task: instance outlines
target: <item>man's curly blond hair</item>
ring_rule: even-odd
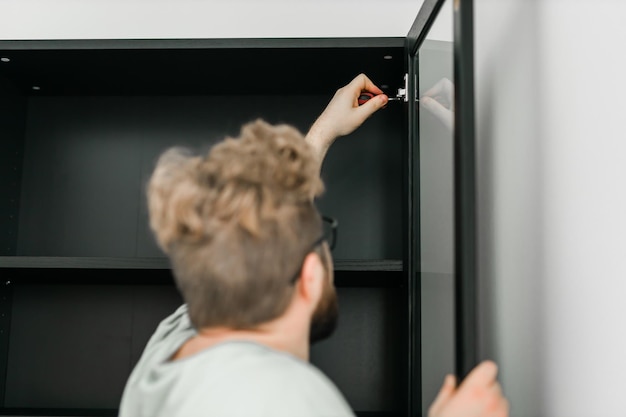
[[[323,192],[318,163],[312,150],[296,128],[285,124],[273,126],[259,119],[243,126],[239,138],[228,138],[212,147],[206,156],[195,156],[185,148],[170,148],[160,156],[148,184],[147,194],[151,228],[161,249],[169,256],[177,285],[188,307],[191,320],[195,327],[225,326],[240,329],[250,328],[279,316],[285,311],[294,290],[289,278],[298,273],[305,255],[314,241],[320,237],[322,228],[320,217],[313,200]]]

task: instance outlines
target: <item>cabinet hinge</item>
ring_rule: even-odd
[[[404,88],[399,88],[398,87],[396,96],[392,97],[388,97],[390,101],[395,101],[393,100],[408,102],[408,98],[407,94],[408,88],[408,74],[404,74]]]

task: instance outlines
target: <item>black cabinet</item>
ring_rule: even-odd
[[[0,41],[0,325],[0,415],[115,415],[124,384],[156,324],[182,303],[173,283],[167,260],[157,247],[148,228],[144,186],[159,153],[171,144],[202,150],[228,135],[237,135],[240,125],[257,118],[292,124],[305,133],[335,92],[359,73],[365,73],[391,96],[408,86],[407,101],[391,102],[348,137],[338,139],[321,168],[327,191],[317,200],[321,212],[339,219],[339,234],[334,256],[341,315],[337,335],[313,348],[311,360],[335,381],[359,416],[413,416],[421,411],[419,168],[419,131],[417,125],[415,49],[443,2],[426,1],[412,30],[413,36],[403,38],[70,40]]]
[[[1,342],[7,366],[1,377],[4,409],[12,413],[75,414],[115,412],[126,379],[156,324],[182,302],[173,285],[166,260],[155,244],[148,226],[144,187],[158,154],[168,146],[183,145],[202,150],[227,135],[237,135],[241,125],[256,118],[291,123],[305,133],[336,90],[362,71],[391,91],[403,86],[405,66],[404,38],[397,39],[265,40],[42,41],[1,43],[2,56],[11,60],[2,65],[2,154],[6,159],[2,169],[2,229],[1,270],[5,311],[11,315]],[[392,103],[349,137],[342,138],[332,147],[321,171],[328,191],[317,200],[320,211],[338,218],[341,226],[334,255],[342,314],[336,337],[313,348],[312,360],[338,384],[356,411],[406,413],[407,333],[406,275],[403,270],[405,179],[403,169],[403,147],[407,139],[405,103]]]

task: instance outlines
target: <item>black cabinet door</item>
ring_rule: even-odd
[[[408,235],[405,255],[411,311],[409,321],[411,374],[409,380],[409,403],[410,415],[426,414],[428,407],[435,397],[446,374],[455,372],[460,379],[476,364],[475,261],[476,255],[475,226],[474,115],[473,76],[472,1],[425,0],[406,38],[407,71],[406,80],[406,101],[409,136],[407,146],[407,201]]]

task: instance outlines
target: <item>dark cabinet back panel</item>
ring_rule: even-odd
[[[340,305],[340,319],[337,331],[331,338],[314,346],[311,353],[311,361],[318,366],[336,383],[354,409],[359,410],[367,410],[402,411],[404,402],[404,376],[407,366],[406,349],[407,343],[403,318],[407,314],[403,307],[402,291],[398,288],[340,288],[338,292]]]
[[[132,365],[136,362],[156,323],[170,313],[182,302],[172,286],[72,285],[16,285],[13,291],[13,304],[4,407],[21,408],[116,408]]]
[[[159,322],[179,306],[182,301],[173,285],[66,285],[20,284],[13,287],[13,305],[4,408],[93,408],[113,409],[117,408],[127,378],[149,338]],[[402,410],[402,377],[405,368],[402,300],[401,290],[396,288],[339,288],[341,315],[338,330],[332,338],[315,346],[312,351],[312,362],[321,368],[338,386],[356,410],[365,411]]]
[[[18,226],[20,184],[23,152],[25,120],[27,100],[19,94],[15,87],[0,76],[0,217],[0,256],[6,256],[15,255],[16,251]]]
[[[144,194],[144,187],[159,153],[169,146],[178,145],[204,150],[227,135],[237,135],[242,124],[260,117],[272,123],[290,123],[305,133],[330,99],[326,96],[230,96],[115,97],[41,97],[29,99],[24,147],[17,256],[38,256],[162,257],[149,232]],[[319,199],[320,210],[340,220],[339,240],[335,255],[337,259],[400,259],[402,255],[402,194],[401,149],[405,136],[401,103],[390,103],[388,108],[376,114],[349,137],[339,139],[331,150],[322,170],[328,191]]]

